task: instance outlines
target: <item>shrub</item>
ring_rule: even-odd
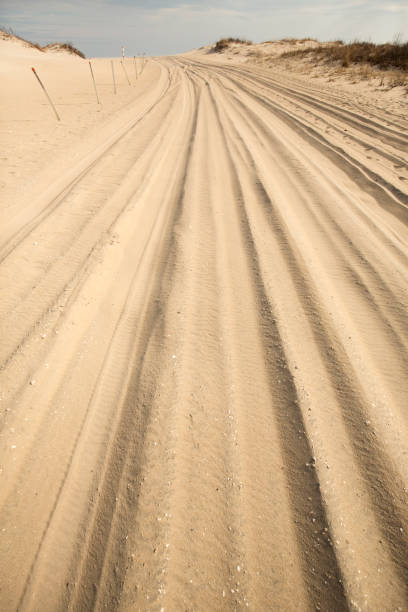
[[[214,44],[216,45],[212,48],[213,52],[221,52],[228,48],[231,44],[236,43],[238,44],[251,45],[252,43],[253,42],[245,39],[235,38],[230,37],[228,38],[223,38],[219,40]]]
[[[80,57],[85,59],[85,55],[79,50],[75,47],[73,45],[71,42],[68,41],[64,43],[51,43],[43,47],[43,51],[48,49],[53,48],[60,50],[64,50],[72,54],[78,55]]]
[[[339,42],[322,45],[318,47],[295,50],[290,51],[282,54],[282,57],[287,57],[313,55],[329,61],[339,61],[343,67],[347,67],[353,64],[358,64],[365,63],[377,66],[383,69],[389,69],[394,68],[408,72],[408,43],[392,43],[378,44],[356,41],[356,42],[345,44]]]

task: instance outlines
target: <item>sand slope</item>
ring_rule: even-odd
[[[186,56],[149,61],[137,83],[115,100],[107,88],[101,116],[75,107],[49,139],[50,149],[65,134],[67,147],[52,159],[47,148],[22,179],[6,181],[7,205],[0,242],[1,321],[0,556],[1,610],[405,610],[408,605],[408,470],[407,455],[408,355],[407,270],[408,223],[407,120],[369,105],[362,108],[349,95],[262,70]],[[39,97],[30,130],[55,124],[36,113],[43,111]],[[34,144],[23,140],[21,157],[34,159]],[[108,75],[109,61],[100,59],[100,74]],[[79,116],[84,123],[71,135]]]

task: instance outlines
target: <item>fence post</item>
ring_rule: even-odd
[[[134,64],[135,76],[137,82],[138,79],[138,74],[136,61],[136,57],[134,55]]]
[[[113,79],[114,94],[116,95],[116,85],[115,80],[114,67],[113,60],[111,60],[112,77]]]
[[[47,98],[50,104],[53,109],[58,121],[62,121],[61,120],[53,103],[46,89],[36,71],[34,67],[32,67],[32,71],[37,79]]]
[[[92,78],[95,92],[98,105],[100,102],[97,91],[95,80],[91,63],[89,60],[89,64]]]
[[[121,61],[121,64],[127,80],[128,82],[129,87],[131,84],[123,61]]]

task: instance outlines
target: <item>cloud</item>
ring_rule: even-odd
[[[394,3],[392,4],[386,5],[386,4],[382,6],[382,10],[386,12],[398,13],[399,12],[408,14],[408,4],[402,4]]]
[[[220,36],[244,36],[256,41],[292,36],[296,37],[311,36],[325,40],[336,38],[347,40],[355,38],[368,38],[379,42],[393,39],[399,31],[403,39],[408,38],[408,5],[400,0],[285,0],[210,0],[203,2],[191,0],[53,0],[0,0],[1,6],[0,24],[11,27],[21,35],[41,43],[46,43],[52,40],[70,40],[88,55],[114,55],[123,43],[130,48],[144,49],[151,54],[165,54],[178,52],[213,42]]]
[[[166,7],[162,7],[154,11],[150,10],[146,11],[146,15],[152,18],[161,19],[165,19],[169,17],[179,17],[185,20],[195,19],[199,19],[203,17],[210,18],[228,17],[239,18],[247,18],[247,13],[230,8],[225,8],[218,6],[210,7],[204,7],[203,5],[189,4],[181,4],[178,6]]]

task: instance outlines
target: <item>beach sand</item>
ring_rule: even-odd
[[[407,461],[408,349],[408,193],[406,100],[401,93],[369,92],[299,74],[200,52],[137,61],[137,80],[132,57],[124,61],[130,84],[117,57],[114,61],[118,93],[113,92],[110,58],[91,60],[101,103],[96,102],[88,61],[63,52],[41,52],[12,40],[0,40],[0,74],[4,88],[0,107],[1,153],[0,294],[0,609],[5,610],[189,610],[406,610],[408,605],[408,465]],[[30,68],[42,78],[61,118],[58,122]]]

